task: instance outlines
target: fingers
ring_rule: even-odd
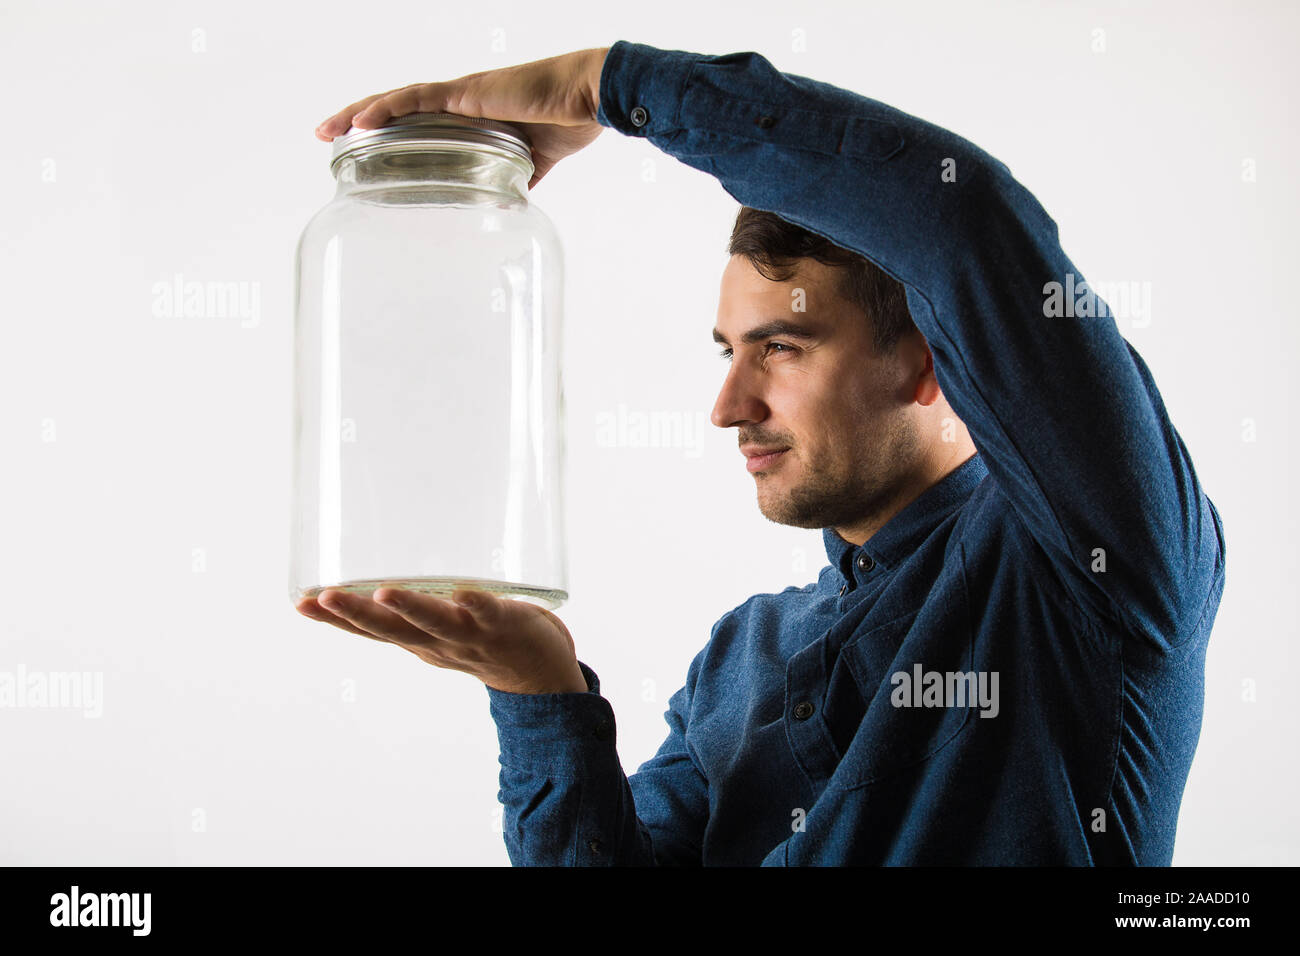
[[[365,631],[399,644],[413,646],[426,646],[443,636],[435,627],[425,628],[373,599],[375,595],[365,596],[334,591],[325,593],[323,604],[327,609]],[[422,595],[409,595],[414,598],[422,598]]]
[[[374,593],[374,600],[422,631],[448,641],[464,641],[477,636],[480,627],[491,623],[499,611],[497,599],[485,593],[460,588],[452,593],[453,599],[466,598],[472,603],[469,607],[462,607],[453,602],[410,591],[392,588],[379,588]]]
[[[488,592],[466,589],[458,589],[452,593],[452,600],[464,607],[469,613],[475,624],[481,627],[492,627],[503,613],[502,598]]]
[[[347,131],[355,114],[364,109],[376,100],[387,94],[375,94],[353,104],[325,119],[316,129],[316,134],[318,138],[329,140]]]
[[[455,91],[452,83],[437,82],[433,83],[414,84],[367,97],[354,103],[323,121],[315,130],[317,138],[328,141],[347,132],[349,128],[368,129],[378,128],[392,118],[416,112],[457,112],[452,108]]]
[[[342,629],[380,642],[391,643],[387,638],[379,637],[357,627],[348,621],[334,614],[320,606],[316,598],[308,597],[299,602],[296,607],[299,612],[310,619],[333,625]]]
[[[430,83],[407,87],[384,95],[371,103],[352,117],[352,126],[365,129],[377,128],[392,118],[418,112],[447,112],[446,84]]]
[[[345,133],[353,123],[354,117],[365,110],[375,102],[409,87],[372,95],[357,101],[329,117],[320,124],[315,131],[318,138],[327,141]]]

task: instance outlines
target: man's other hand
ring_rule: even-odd
[[[392,118],[418,112],[441,112],[506,121],[518,125],[530,142],[535,170],[527,188],[532,189],[556,163],[594,141],[603,129],[596,118],[601,70],[609,47],[583,50],[513,66],[470,74],[453,80],[413,84],[361,99],[323,121],[316,130],[317,138],[328,141],[347,132],[350,126],[360,129],[375,129]]]
[[[332,588],[298,602],[297,610],[305,616],[372,639],[394,643],[435,666],[467,672],[496,690],[527,694],[588,692],[587,682],[578,665],[574,642],[563,622],[546,609],[525,602],[463,588],[453,592],[451,601],[404,589],[380,587],[369,597]],[[469,608],[455,603],[458,598],[471,601]]]

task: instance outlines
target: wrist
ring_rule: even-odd
[[[523,694],[588,693],[590,689],[585,676],[575,661],[573,665],[572,673],[562,678],[520,683],[484,683],[496,690],[508,693]]]
[[[587,65],[584,82],[587,100],[592,120],[596,120],[600,102],[600,85],[604,63],[610,47],[602,47],[590,50],[590,55]]]

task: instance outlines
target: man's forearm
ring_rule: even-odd
[[[609,702],[599,694],[599,680],[593,671],[580,663],[590,691],[582,693],[512,694],[488,687],[491,714],[496,724],[500,747],[499,800],[503,805],[503,834],[513,866],[654,865],[655,859],[648,833],[638,820],[628,782],[617,755],[615,719]]]

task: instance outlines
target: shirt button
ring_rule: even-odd
[[[843,584],[839,592],[839,596],[843,596],[847,589],[847,584]]]
[[[597,840],[591,840],[588,844],[590,851],[594,854],[599,854],[602,850],[602,844]]]
[[[776,119],[769,115],[763,115],[756,118],[756,123],[760,128],[767,129],[775,125]]]
[[[857,565],[859,569],[865,572],[871,571],[875,565],[874,559],[869,554],[863,553],[857,558]]]
[[[593,731],[595,737],[600,740],[605,740],[609,738],[610,725],[608,720],[602,718],[596,724]]]
[[[642,127],[648,120],[648,113],[644,107],[637,105],[629,112],[629,118],[632,124],[636,127]]]
[[[800,720],[804,720],[811,716],[814,710],[812,703],[807,701],[802,701],[796,705],[793,712],[795,717]]]

